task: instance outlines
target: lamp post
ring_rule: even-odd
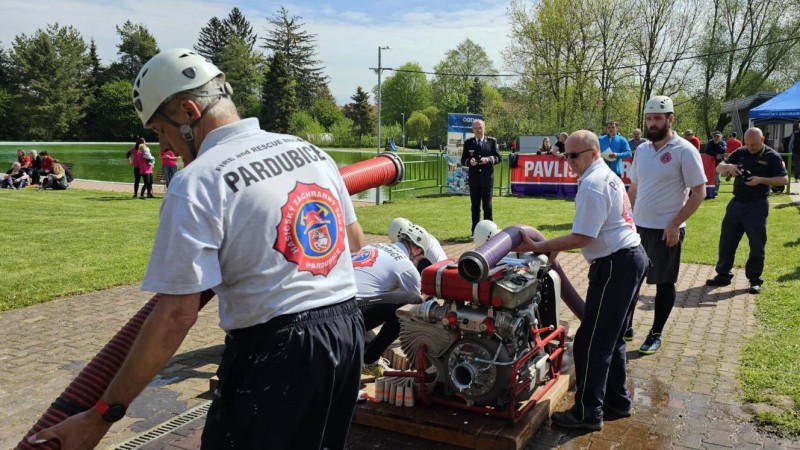
[[[403,113],[401,113],[402,121],[402,146],[404,149],[405,150],[406,143],[405,126],[405,114]]]
[[[387,46],[382,47],[378,46],[378,67],[375,69],[378,75],[378,84],[377,107],[377,153],[380,154],[382,146],[381,137],[381,112],[382,108],[381,99],[381,80],[382,70],[389,69],[391,68],[382,68],[381,62],[382,50],[387,50],[391,48]],[[376,205],[380,203],[380,186],[376,190]]]

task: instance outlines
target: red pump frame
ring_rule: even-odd
[[[508,392],[508,406],[506,410],[500,411],[488,406],[469,406],[462,402],[453,401],[427,394],[424,384],[425,380],[424,357],[427,350],[426,346],[422,345],[416,356],[417,360],[417,369],[413,371],[387,371],[382,375],[390,377],[411,377],[416,379],[416,393],[424,404],[437,404],[505,418],[514,424],[541,400],[544,394],[555,384],[561,373],[566,335],[563,325],[554,329],[550,327],[531,329],[536,346],[527,352],[512,365],[509,386],[513,386]],[[557,339],[559,344],[549,355],[551,361],[549,370],[550,380],[530,397],[527,403],[518,409],[514,406],[517,401],[517,396],[530,385],[532,380],[528,379],[520,383],[517,378],[520,367],[544,348],[547,344]],[[543,338],[542,335],[547,332],[551,332]]]

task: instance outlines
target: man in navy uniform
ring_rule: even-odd
[[[485,136],[485,124],[483,120],[475,120],[472,126],[474,137],[467,139],[464,143],[461,161],[462,166],[468,167],[468,181],[470,193],[472,222],[471,233],[474,232],[475,227],[480,220],[480,209],[482,203],[485,220],[492,220],[492,199],[494,182],[493,175],[493,165],[500,163],[501,159],[496,138]]]
[[[750,251],[745,267],[745,273],[750,283],[749,293],[754,294],[760,293],[763,281],[762,274],[764,266],[767,235],[766,227],[769,210],[768,198],[770,187],[788,185],[788,175],[780,155],[773,149],[765,145],[765,138],[760,128],[750,128],[744,133],[745,145],[731,153],[727,161],[719,164],[716,169],[717,173],[724,173],[735,177],[733,191],[734,196],[728,204],[721,226],[718,260],[716,266],[716,276],[706,281],[707,286],[726,286],[731,284],[732,272],[736,251],[743,235],[748,237]]]

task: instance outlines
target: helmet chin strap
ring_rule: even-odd
[[[202,119],[204,115],[220,101],[221,97],[218,97],[205,107],[198,118],[188,124],[180,124],[159,111],[155,113],[158,117],[170,125],[178,129],[187,143],[190,152],[195,159],[197,156],[197,151],[194,137],[193,130]]]

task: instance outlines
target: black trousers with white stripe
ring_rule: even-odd
[[[621,250],[592,262],[589,272],[589,285],[586,298],[586,307],[584,317],[576,333],[573,348],[573,355],[576,372],[576,388],[575,403],[571,411],[576,418],[587,423],[597,423],[603,419],[603,404],[622,410],[631,408],[631,400],[626,384],[626,349],[623,337],[626,319],[645,276],[648,263],[647,255],[641,246]]]

